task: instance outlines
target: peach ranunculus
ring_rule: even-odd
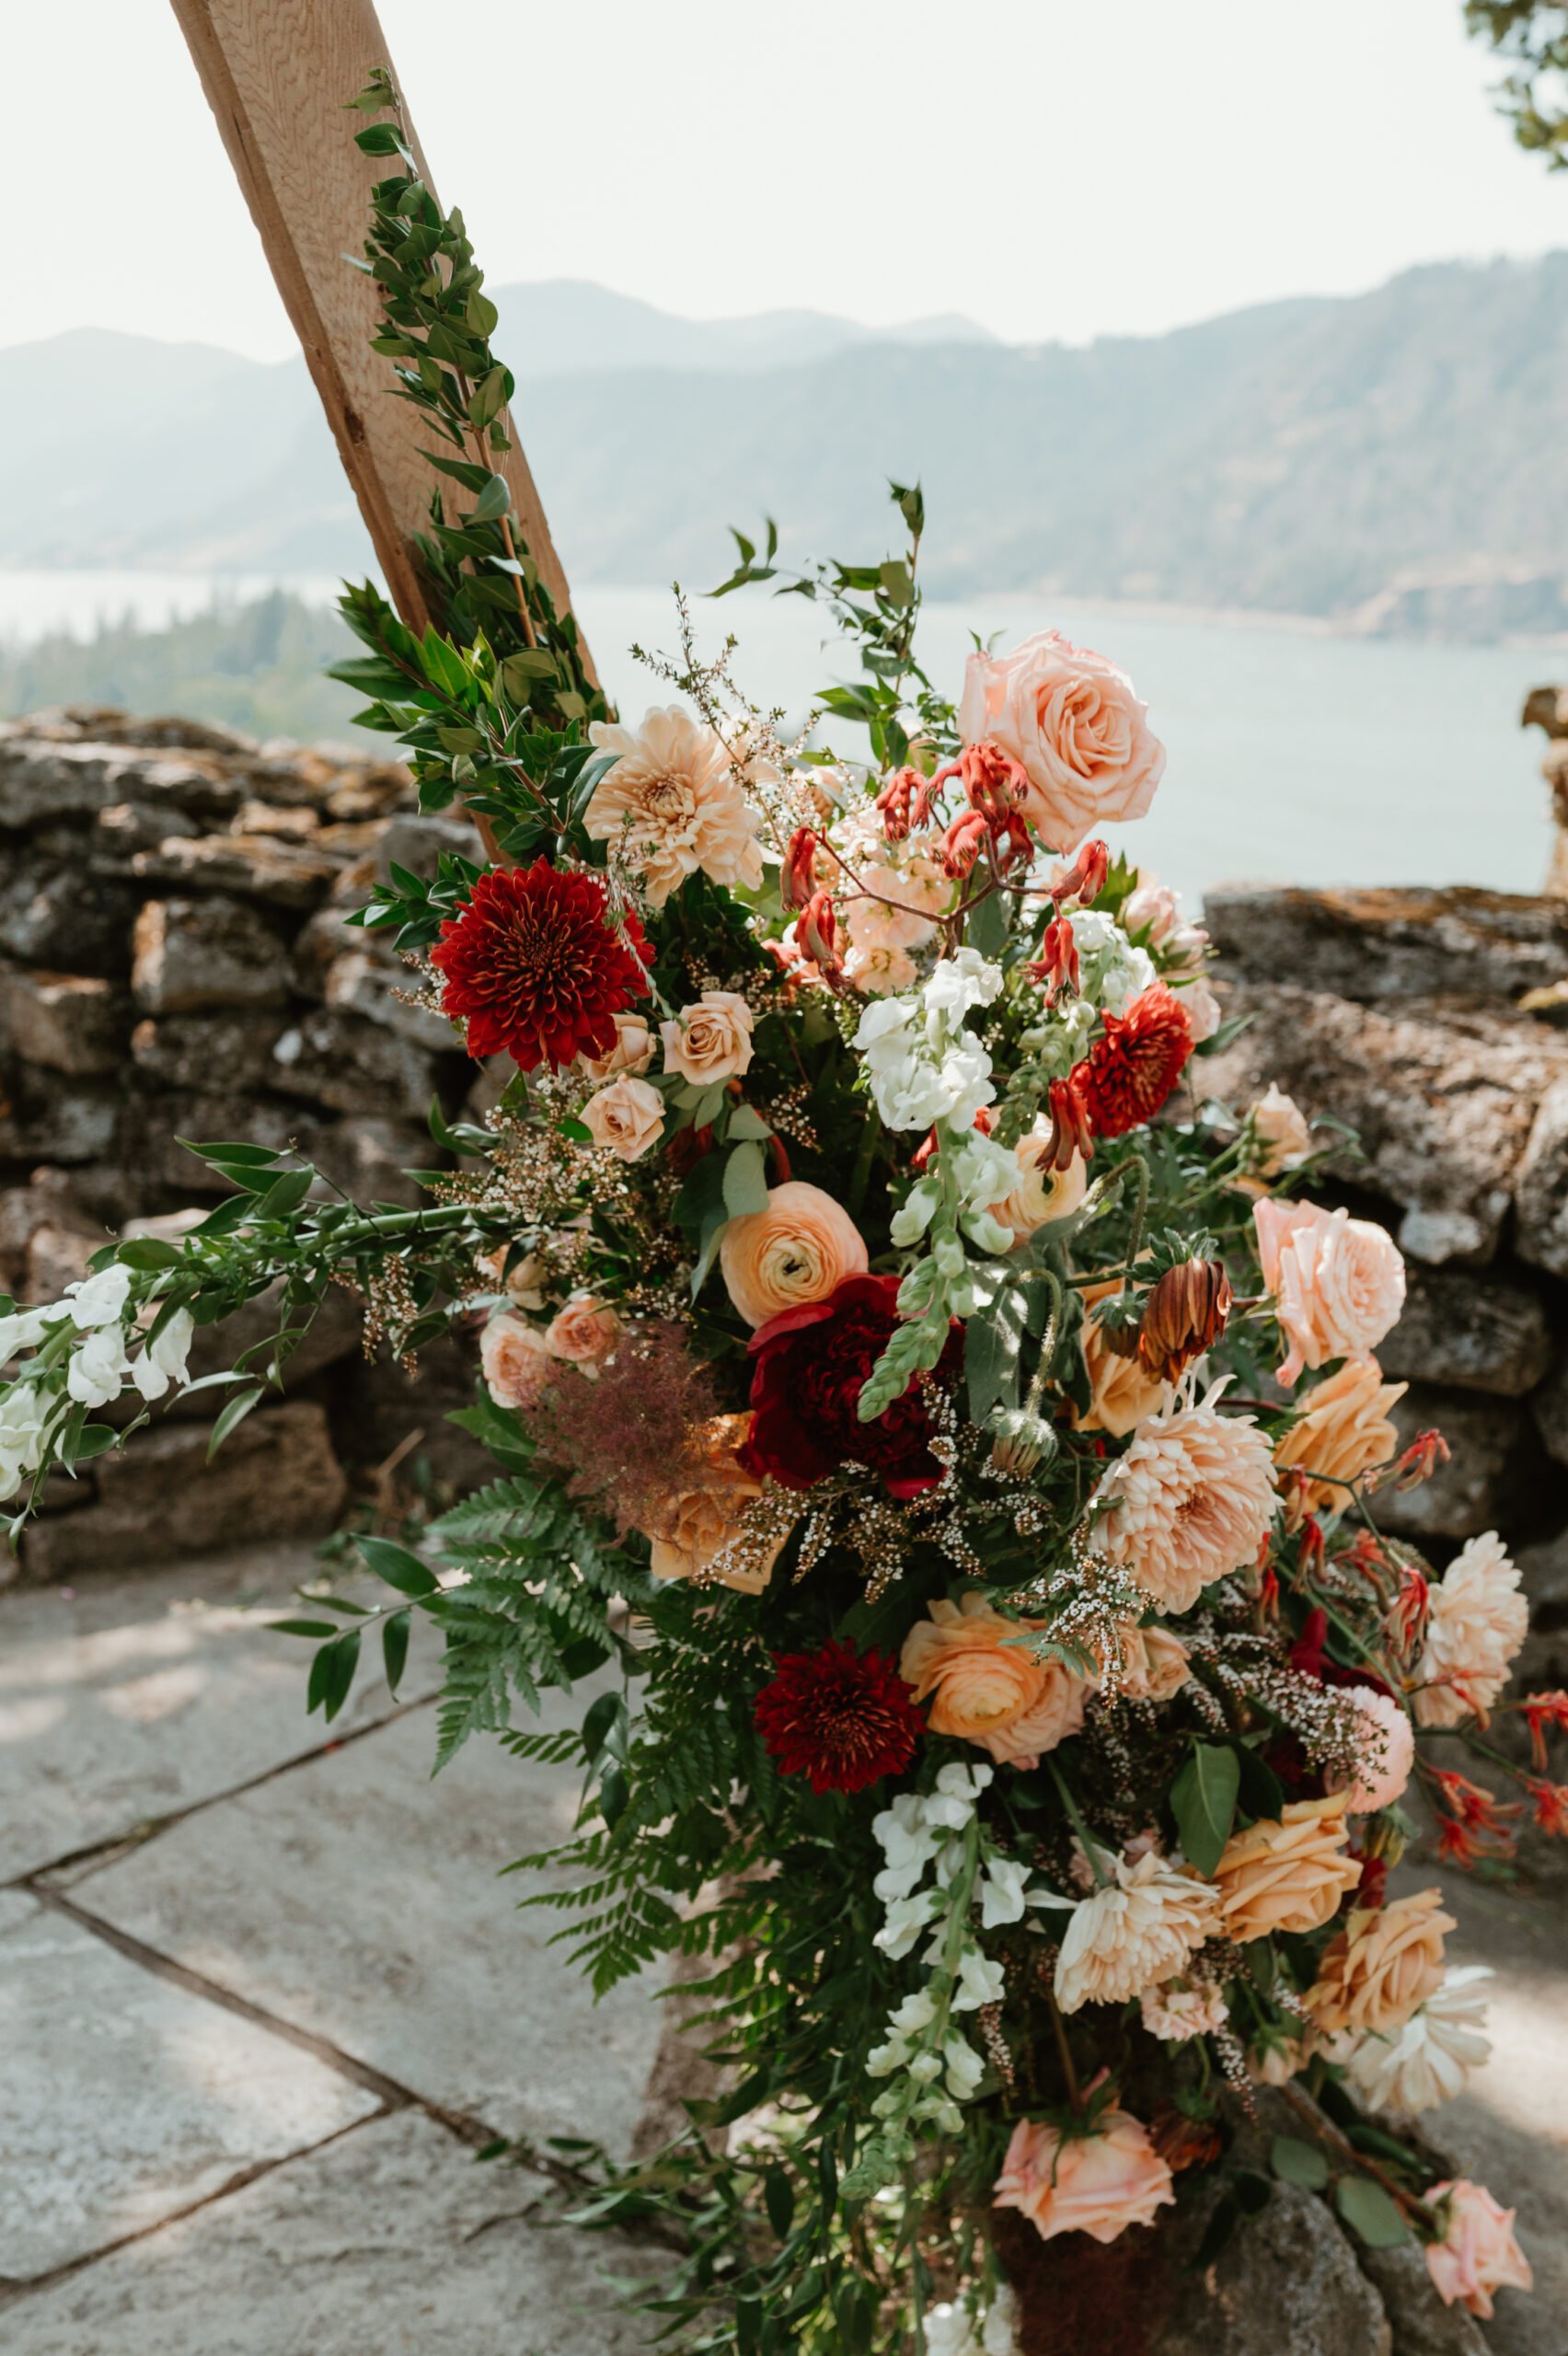
[[[1091,1311],[1097,1302],[1122,1290],[1115,1281],[1085,1288],[1083,1296],[1086,1312],[1081,1339],[1090,1392],[1090,1408],[1081,1415],[1074,1406],[1070,1417],[1074,1429],[1106,1432],[1115,1438],[1124,1438],[1147,1417],[1157,1415],[1170,1403],[1171,1387],[1150,1373],[1138,1354],[1126,1357],[1112,1350]]]
[[[620,1321],[609,1304],[585,1294],[570,1299],[545,1331],[544,1341],[553,1356],[574,1366],[591,1380],[596,1380],[601,1364],[615,1353],[621,1331]]]
[[[547,1343],[544,1335],[513,1310],[499,1308],[491,1312],[482,1332],[480,1345],[481,1368],[490,1395],[497,1404],[526,1412],[537,1404],[548,1384],[555,1379],[560,1363]]]
[[[1055,1992],[1062,2012],[1071,2014],[1089,2003],[1119,2004],[1183,1970],[1192,1954],[1220,1929],[1216,1897],[1211,1886],[1180,1870],[1153,1851],[1146,1851],[1133,1865],[1122,1857],[1109,1860],[1112,1878],[1076,1906],[1064,1933],[1055,1975]]]
[[[1373,1466],[1388,1462],[1398,1452],[1398,1435],[1388,1412],[1405,1393],[1405,1384],[1385,1384],[1376,1357],[1353,1357],[1301,1398],[1302,1417],[1274,1447],[1275,1468],[1302,1467],[1309,1476],[1303,1494],[1305,1510],[1336,1509],[1347,1506],[1354,1492],[1347,1486]]]
[[[1447,2206],[1446,2230],[1442,2241],[1425,2245],[1424,2257],[1434,2284],[1446,2306],[1461,2301],[1470,2313],[1484,2319],[1493,2316],[1493,2293],[1501,2287],[1513,2287],[1528,2292],[1533,2288],[1533,2272],[1513,2233],[1516,2210],[1504,2210],[1485,2189],[1465,2178],[1434,2184],[1424,2196],[1429,2204]]]
[[[1520,1576],[1495,1530],[1470,1539],[1430,1590],[1424,1646],[1416,1671],[1422,1681],[1412,1701],[1416,1719],[1424,1728],[1450,1728],[1473,1713],[1483,1724],[1504,1688],[1512,1661],[1528,1634],[1528,1604],[1520,1588]]]
[[[728,752],[719,735],[677,707],[652,708],[636,733],[617,725],[592,722],[588,733],[596,747],[618,756],[594,791],[583,820],[590,838],[623,846],[626,862],[641,879],[651,906],[659,909],[688,876],[699,869],[717,884],[755,889],[763,881],[763,854],[757,837],[760,814],[747,802]]]
[[[625,1074],[598,1091],[582,1106],[581,1117],[595,1144],[628,1162],[640,1159],[662,1134],[665,1114],[664,1099],[647,1080]]]
[[[1040,1119],[1015,1149],[1020,1181],[1004,1198],[989,1207],[989,1216],[1011,1230],[1015,1246],[1034,1234],[1043,1225],[1067,1216],[1082,1203],[1089,1183],[1087,1165],[1076,1153],[1064,1171],[1052,1168],[1050,1159],[1053,1124]]]
[[[698,1002],[682,1009],[679,1019],[661,1023],[666,1069],[677,1072],[692,1084],[704,1086],[745,1073],[752,1060],[753,1011],[743,996],[724,990],[704,990]]]
[[[751,1426],[750,1413],[718,1415],[693,1428],[690,1461],[681,1468],[680,1484],[647,1508],[645,1533],[650,1539],[651,1575],[665,1581],[687,1578],[708,1572],[721,1552],[743,1537],[742,1510],[763,1491],[763,1484],[745,1470],[738,1456]],[[786,1530],[748,1559],[713,1573],[716,1584],[755,1596],[764,1591],[788,1534]]]
[[[619,1011],[611,1017],[617,1032],[616,1044],[607,1056],[594,1058],[580,1053],[578,1062],[583,1072],[596,1082],[604,1082],[627,1074],[637,1077],[647,1070],[652,1060],[658,1040],[643,1015],[629,1010]]]
[[[1331,2036],[1346,2029],[1381,2035],[1401,2027],[1423,2001],[1435,1992],[1443,1979],[1443,1936],[1456,1923],[1441,1911],[1440,1891],[1433,1888],[1398,1900],[1379,1909],[1354,1909],[1320,1959],[1318,1979],[1304,1999],[1321,2035]]]
[[[1262,1819],[1228,1839],[1212,1878],[1219,1899],[1224,1934],[1239,1946],[1277,1931],[1303,1934],[1319,1928],[1335,1914],[1344,1891],[1356,1886],[1362,1870],[1360,1862],[1344,1854],[1347,1837],[1343,1798],[1332,1797],[1287,1803],[1279,1820]]]
[[[747,1323],[756,1329],[786,1311],[807,1307],[828,1299],[847,1277],[867,1272],[868,1257],[866,1243],[845,1208],[824,1191],[803,1182],[789,1181],[770,1191],[767,1209],[732,1218],[722,1231],[720,1249],[721,1272],[733,1305]]]
[[[1095,1530],[1095,1545],[1110,1561],[1130,1566],[1138,1583],[1167,1612],[1191,1610],[1205,1586],[1253,1561],[1270,1527],[1275,1502],[1267,1441],[1250,1416],[1222,1416],[1213,1403],[1218,1387],[1201,1403],[1182,1405],[1139,1423],[1129,1449],[1106,1471],[1094,1496],[1103,1511]]]
[[[977,652],[969,657],[958,717],[959,733],[966,745],[990,738],[1021,765],[1031,783],[1023,811],[1047,848],[1063,852],[1075,849],[1092,829],[1142,816],[1149,807],[1165,766],[1165,749],[1147,725],[1147,706],[1138,700],[1125,674],[1102,655],[1077,647],[1057,632],[1039,633],[1001,657]]]
[[[1398,1801],[1406,1787],[1414,1761],[1414,1735],[1407,1711],[1388,1693],[1374,1687],[1363,1685],[1351,1688],[1345,1697],[1355,1703],[1366,1725],[1367,1739],[1366,1752],[1353,1775],[1339,1773],[1328,1777],[1329,1789],[1338,1788],[1347,1815],[1371,1814]]]
[[[1275,1313],[1290,1347],[1277,1372],[1280,1383],[1290,1388],[1305,1367],[1318,1368],[1332,1357],[1362,1356],[1373,1349],[1399,1320],[1405,1294],[1404,1262],[1392,1239],[1376,1223],[1352,1218],[1344,1208],[1334,1211],[1267,1198],[1254,1205],[1253,1217],[1265,1288],[1275,1296]]]
[[[1018,1639],[1045,1623],[1027,1620],[1010,1621],[992,1610],[978,1592],[970,1592],[958,1603],[938,1599],[928,1605],[928,1618],[917,1623],[905,1639],[899,1672],[918,1701],[933,1700],[928,1720],[932,1731],[975,1743],[998,1762],[1028,1767],[1081,1727],[1088,1685],[1057,1660],[1037,1661]]]
[[[1092,2134],[1066,2138],[1049,2123],[1020,2119],[1015,2127],[994,2192],[994,2206],[1016,2208],[1033,2223],[1043,2239],[1079,2230],[1103,2245],[1114,2241],[1128,2224],[1152,2224],[1158,2208],[1174,2201],[1170,2167],[1154,2148],[1142,2123],[1113,2105],[1101,2114]]]

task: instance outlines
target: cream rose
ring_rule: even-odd
[[[567,1302],[545,1331],[544,1341],[553,1356],[576,1367],[591,1379],[596,1379],[601,1364],[614,1353],[621,1332],[619,1320],[609,1305],[590,1296],[579,1296]]]
[[[1186,1646],[1168,1629],[1159,1623],[1147,1626],[1124,1627],[1124,1664],[1120,1691],[1124,1698],[1157,1703],[1168,1700],[1186,1683],[1191,1674],[1190,1657]]]
[[[1015,2127],[993,2195],[994,2206],[1016,2208],[1034,2224],[1043,2240],[1063,2233],[1081,2231],[1103,2246],[1114,2241],[1130,2223],[1152,2224],[1158,2207],[1174,2202],[1170,2167],[1154,2148],[1142,2123],[1113,2106],[1101,2113],[1092,2134],[1066,2139],[1049,2123],[1020,2119]]]
[[[1088,1685],[1055,1660],[1037,1662],[1017,1640],[1044,1623],[1009,1620],[991,1610],[980,1594],[972,1591],[957,1604],[940,1599],[928,1605],[929,1617],[912,1627],[902,1649],[899,1672],[918,1701],[932,1700],[928,1721],[932,1731],[975,1743],[998,1762],[1028,1767],[1080,1727]]]
[[[1398,1452],[1398,1436],[1388,1412],[1405,1392],[1405,1384],[1385,1385],[1376,1357],[1352,1358],[1303,1397],[1301,1420],[1274,1446],[1275,1468],[1301,1467],[1314,1477],[1305,1485],[1304,1501],[1307,1510],[1339,1509],[1349,1504],[1351,1492],[1344,1484],[1355,1483],[1372,1466],[1389,1461]]]
[[[1274,1932],[1304,1933],[1319,1928],[1334,1915],[1344,1892],[1360,1881],[1361,1863],[1343,1854],[1348,1836],[1343,1797],[1286,1803],[1280,1820],[1262,1819],[1229,1839],[1218,1861],[1212,1881],[1219,1898],[1225,1936],[1243,1945]]]
[[[612,1015],[617,1034],[616,1045],[607,1056],[596,1058],[580,1053],[577,1063],[586,1075],[599,1083],[625,1075],[637,1076],[646,1071],[652,1061],[657,1041],[643,1015],[627,1010]]]
[[[539,1255],[531,1253],[515,1262],[503,1277],[502,1273],[509,1247],[503,1243],[491,1253],[477,1255],[477,1266],[496,1287],[503,1288],[512,1307],[540,1311],[545,1304],[544,1286],[548,1273]]]
[[[498,1309],[490,1315],[480,1339],[481,1369],[490,1395],[497,1404],[526,1412],[536,1406],[548,1384],[556,1378],[559,1363],[542,1334],[511,1309]]]
[[[1304,1999],[1322,2036],[1348,2030],[1383,2035],[1401,2027],[1443,1981],[1443,1934],[1455,1927],[1454,1920],[1442,1912],[1439,1890],[1432,1888],[1398,1900],[1379,1909],[1355,1909],[1320,1958],[1318,1979]]]
[[[679,1019],[660,1024],[666,1069],[678,1072],[690,1082],[704,1086],[745,1073],[752,1060],[753,1010],[739,994],[721,990],[705,990],[698,1003],[683,1008]]]
[[[824,1191],[802,1182],[789,1181],[771,1191],[767,1209],[732,1218],[723,1230],[720,1248],[721,1272],[733,1305],[747,1323],[758,1328],[786,1311],[809,1306],[828,1299],[846,1277],[867,1272],[868,1257],[865,1242],[844,1208]]]
[[[595,1144],[628,1162],[638,1160],[658,1139],[663,1130],[665,1110],[663,1096],[644,1080],[625,1075],[594,1095],[582,1108],[581,1117]]]
[[[1128,677],[1106,658],[1050,631],[1036,635],[1003,657],[977,652],[968,658],[958,730],[966,745],[992,738],[1022,767],[1031,781],[1024,812],[1047,847],[1064,852],[1075,848],[1093,828],[1145,815],[1164,769],[1165,750],[1147,726],[1147,707],[1136,699]]]
[[[716,1416],[695,1429],[690,1462],[685,1467],[683,1483],[648,1510],[644,1530],[651,1542],[651,1568],[655,1577],[664,1580],[686,1579],[708,1570],[721,1551],[744,1536],[741,1515],[747,1503],[763,1493],[763,1484],[749,1473],[738,1460],[753,1418],[748,1413]],[[788,1535],[787,1531],[716,1574],[716,1584],[753,1596],[764,1591]]]
[[[1012,1231],[1015,1247],[1047,1223],[1067,1216],[1082,1203],[1089,1183],[1087,1165],[1076,1153],[1065,1171],[1051,1167],[1052,1124],[1041,1119],[1015,1149],[1020,1181],[1004,1198],[989,1207],[990,1217]]]
[[[1264,1285],[1276,1298],[1275,1313],[1290,1346],[1277,1378],[1288,1389],[1307,1366],[1315,1369],[1332,1357],[1363,1356],[1371,1351],[1399,1320],[1405,1292],[1404,1261],[1389,1235],[1374,1223],[1352,1218],[1344,1208],[1331,1212],[1307,1205],[1265,1199],[1254,1205],[1253,1216]]]

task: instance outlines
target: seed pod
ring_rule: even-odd
[[[1224,1333],[1232,1300],[1232,1287],[1222,1265],[1216,1261],[1188,1260],[1165,1273],[1152,1288],[1145,1307],[1137,1352],[1147,1371],[1159,1380],[1172,1381]]]
[[[1056,1450],[1056,1436],[1050,1424],[1022,1409],[994,1409],[988,1426],[993,1434],[992,1466],[1005,1476],[1026,1478]]]

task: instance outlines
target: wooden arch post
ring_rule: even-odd
[[[376,67],[392,65],[373,0],[171,0],[329,423],[391,597],[404,622],[421,631],[430,618],[410,541],[426,525],[433,476],[420,449],[430,430],[411,406],[392,397],[387,361],[368,347],[380,316],[376,285],[343,258],[363,250],[372,185],[386,168],[353,145],[355,118],[342,111]],[[568,586],[515,427],[509,421],[512,446],[502,462],[518,528],[559,609],[571,606]],[[410,123],[409,141],[427,186],[431,179]]]

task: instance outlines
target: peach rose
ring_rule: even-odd
[[[628,1162],[638,1160],[661,1136],[664,1119],[664,1099],[645,1080],[625,1075],[599,1091],[582,1108],[581,1115],[595,1144]]]
[[[1010,1621],[991,1610],[980,1594],[971,1591],[957,1604],[940,1599],[928,1604],[929,1618],[916,1623],[904,1643],[899,1672],[919,1702],[934,1696],[928,1720],[932,1731],[976,1743],[998,1762],[1028,1767],[1081,1727],[1087,1684],[1057,1661],[1036,1662],[1025,1647],[1009,1641],[1045,1624],[1036,1621]]]
[[[526,1412],[536,1406],[548,1384],[555,1379],[559,1363],[541,1334],[512,1309],[497,1309],[490,1313],[480,1339],[481,1369],[491,1397],[499,1405]]]
[[[907,951],[894,947],[865,947],[852,944],[844,959],[844,976],[862,994],[882,996],[900,994],[913,987],[917,977],[917,969]]]
[[[677,1072],[695,1085],[705,1086],[746,1072],[752,1059],[753,1011],[744,998],[734,992],[706,990],[697,1004],[683,1008],[678,1021],[666,1021],[660,1025],[666,1069]]]
[[[556,1357],[577,1366],[582,1373],[596,1380],[601,1364],[615,1352],[621,1330],[619,1319],[607,1304],[590,1296],[578,1296],[568,1301],[547,1328],[544,1336],[546,1345]]]
[[[1360,1880],[1361,1864],[1343,1854],[1348,1838],[1343,1798],[1334,1796],[1286,1804],[1280,1820],[1262,1819],[1228,1841],[1212,1878],[1219,1896],[1225,1934],[1239,1945],[1275,1932],[1305,1933],[1320,1927],[1334,1915],[1343,1893]]]
[[[1341,1773],[1328,1778],[1330,1790],[1339,1789],[1347,1815],[1371,1814],[1396,1802],[1407,1785],[1414,1761],[1414,1733],[1406,1711],[1389,1695],[1370,1686],[1355,1686],[1346,1695],[1356,1705],[1367,1729],[1366,1750],[1354,1777]]]
[[[513,1308],[541,1311],[545,1304],[544,1284],[548,1274],[540,1255],[530,1253],[516,1261],[503,1277],[502,1272],[510,1246],[503,1243],[489,1253],[477,1255],[477,1267],[499,1288],[504,1289],[509,1302]]]
[[[1453,1919],[1440,1911],[1440,1891],[1432,1888],[1400,1899],[1380,1909],[1355,1909],[1320,1957],[1318,1980],[1305,1998],[1320,2033],[1326,2037],[1345,2029],[1384,2035],[1401,2027],[1443,1981],[1443,1934],[1456,1926]]]
[[[577,1063],[586,1075],[600,1083],[626,1074],[635,1076],[645,1072],[652,1061],[657,1041],[646,1020],[640,1013],[624,1010],[611,1016],[617,1031],[617,1042],[607,1056],[597,1058],[580,1053]]]
[[[1317,1368],[1332,1357],[1362,1356],[1372,1350],[1398,1321],[1405,1296],[1403,1258],[1387,1231],[1371,1222],[1352,1219],[1343,1208],[1332,1212],[1307,1205],[1265,1199],[1254,1205],[1253,1216],[1265,1288],[1276,1297],[1275,1314],[1290,1345],[1277,1380],[1288,1389],[1305,1367]]]
[[[1021,765],[1031,782],[1024,812],[1047,847],[1066,853],[1093,829],[1146,814],[1164,768],[1166,751],[1147,725],[1147,707],[1136,699],[1129,678],[1108,659],[1050,631],[1037,634],[1003,657],[977,652],[969,657],[957,722],[965,745],[991,738]]]
[[[1119,1692],[1124,1698],[1157,1703],[1170,1699],[1190,1679],[1190,1659],[1186,1647],[1168,1628],[1157,1623],[1152,1625],[1124,1627],[1124,1667]]]
[[[721,1272],[732,1300],[741,1316],[755,1329],[787,1310],[803,1308],[828,1299],[845,1278],[868,1271],[867,1245],[847,1211],[826,1193],[804,1182],[788,1181],[771,1191],[767,1209],[732,1218],[722,1231],[720,1249]]]
[[[1083,1200],[1089,1183],[1087,1166],[1076,1153],[1065,1171],[1053,1169],[1049,1161],[1052,1125],[1041,1119],[1017,1147],[1016,1157],[1020,1174],[1020,1182],[1004,1198],[989,1207],[989,1215],[1012,1232],[1014,1246],[1022,1242],[1048,1222],[1068,1216]]]
[[[1274,1179],[1306,1160],[1311,1151],[1311,1127],[1293,1100],[1272,1081],[1264,1095],[1251,1105],[1246,1117],[1251,1126],[1253,1143],[1250,1169],[1258,1179]]]
[[[1274,1448],[1274,1460],[1277,1469],[1299,1466],[1320,1478],[1309,1479],[1303,1493],[1306,1510],[1337,1509],[1349,1503],[1351,1492],[1346,1486],[1373,1466],[1389,1461],[1398,1451],[1398,1435],[1387,1413],[1405,1392],[1406,1384],[1385,1385],[1375,1357],[1351,1358],[1302,1398],[1303,1416]]]
[[[1065,2232],[1082,2231],[1102,2245],[1114,2241],[1129,2223],[1151,2224],[1157,2209],[1174,2200],[1170,2167],[1153,2147],[1144,2125],[1113,2105],[1101,2113],[1092,2135],[1066,2139],[1050,2124],[1020,2119],[1015,2127],[994,2192],[994,2205],[1017,2209],[1033,2223],[1044,2240]]]
[[[1246,2056],[1249,2074],[1253,2083],[1276,2087],[1283,2086],[1306,2065],[1317,2043],[1317,2030],[1309,2021],[1292,2032],[1272,2026],[1268,2037],[1250,2048]]]
[[[1114,1438],[1124,1438],[1140,1423],[1163,1410],[1171,1396],[1170,1386],[1152,1377],[1137,1355],[1126,1358],[1109,1349],[1096,1319],[1086,1313],[1081,1337],[1091,1395],[1088,1412],[1080,1415],[1075,1406],[1069,1412],[1074,1429],[1103,1430]],[[1083,1294],[1086,1310],[1122,1288],[1117,1282],[1088,1288]]]
[[[722,1549],[743,1535],[742,1509],[763,1492],[763,1484],[744,1470],[738,1454],[751,1426],[750,1413],[719,1415],[696,1427],[685,1483],[648,1509],[645,1533],[651,1540],[652,1575],[663,1580],[688,1578],[707,1569]],[[717,1573],[717,1584],[755,1596],[764,1591],[789,1531],[769,1542],[764,1553]]]
[[[1466,2179],[1446,2180],[1428,2189],[1426,2201],[1447,2207],[1444,2239],[1425,2246],[1424,2255],[1433,2283],[1447,2306],[1460,2301],[1473,2316],[1487,2319],[1493,2315],[1493,2293],[1501,2287],[1515,2287],[1528,2292],[1533,2287],[1533,2272],[1513,2233],[1516,2210],[1503,2210],[1487,2189]]]
[[[1222,1026],[1225,1018],[1222,1006],[1206,978],[1202,974],[1180,985],[1179,1003],[1186,1014],[1193,1045],[1201,1045],[1213,1038]]]

